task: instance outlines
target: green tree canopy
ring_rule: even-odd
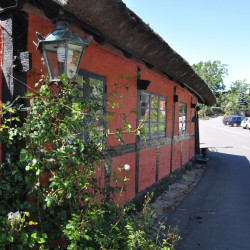
[[[219,60],[211,62],[210,60],[206,62],[200,62],[192,66],[193,68],[200,77],[206,82],[213,92],[217,99],[219,101],[222,91],[225,90],[225,85],[223,79],[228,73],[227,66],[226,64],[222,64]]]
[[[230,88],[230,93],[238,93],[241,88],[244,89],[245,92],[247,92],[247,87],[246,80],[237,80],[233,82],[232,81]]]
[[[250,98],[247,94],[247,84],[245,80],[237,80],[233,82],[232,81],[230,88],[227,92],[223,93],[222,101],[222,105],[221,106],[223,109],[225,113],[237,113],[237,112],[249,109]]]

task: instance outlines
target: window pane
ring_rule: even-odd
[[[151,109],[158,109],[158,96],[151,95]]]
[[[179,117],[182,117],[183,111],[183,107],[182,103],[180,103],[179,108]]]
[[[185,115],[186,113],[187,105],[186,104],[182,104],[184,105],[184,110],[183,111]]]
[[[149,135],[149,123],[144,123],[144,125],[142,129],[142,133],[147,137],[149,137],[150,133]]]
[[[141,117],[143,121],[149,121],[149,109],[143,109],[145,108],[141,109]]]
[[[179,122],[179,134],[182,134],[182,122]]]
[[[158,120],[158,110],[151,110],[151,121],[153,122],[157,122]]]
[[[184,103],[180,103],[179,110],[179,134],[184,134],[186,129],[186,104]]]
[[[104,90],[103,81],[92,78],[89,78],[90,90],[91,95],[93,99],[96,99],[103,100],[104,92]]]
[[[89,136],[88,134],[88,136],[89,140],[94,139],[98,141],[96,141],[99,145],[99,143],[103,143],[104,141],[104,124],[100,122],[97,122],[99,123],[95,126],[91,128],[93,129],[89,130],[88,131]]]
[[[165,135],[165,123],[160,123],[159,126],[159,135]]]
[[[184,115],[179,117],[179,121],[184,122],[185,120],[185,116]]]
[[[151,123],[151,135],[154,136],[158,135],[158,124],[156,123]]]
[[[160,110],[164,110],[165,112],[166,107],[165,103],[166,103],[165,99],[161,98],[160,99],[159,108]]]
[[[149,121],[149,95],[143,92],[141,94],[140,100],[141,98],[140,106],[141,110],[140,114],[141,113],[140,115],[142,119],[142,120],[147,121]]]
[[[186,130],[186,124],[185,119],[182,125],[183,131],[184,133]]]
[[[143,108],[147,108],[149,104],[149,94],[147,94],[143,92],[141,94],[141,99],[140,97],[141,101],[141,107]]]
[[[83,83],[84,94],[92,104],[91,105],[91,110],[89,109],[83,121],[82,127],[84,128],[84,144],[92,141],[98,139],[98,145],[100,142],[103,146],[105,144],[105,140],[104,131],[106,122],[104,118],[105,110],[105,97],[104,88],[106,80],[105,77],[100,76],[81,69],[80,68],[79,74],[83,76],[85,83]]]
[[[166,120],[166,115],[165,111],[159,111],[159,121],[161,122],[165,122]]]
[[[163,136],[165,135],[166,121],[166,98],[159,96],[149,92],[143,91],[141,91],[140,98],[140,118],[144,123],[145,127],[144,130],[146,134],[146,137],[150,138],[151,137],[156,137],[160,135]]]

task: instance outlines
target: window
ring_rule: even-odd
[[[83,85],[84,87],[84,93],[90,101],[94,101],[95,109],[95,120],[91,119],[86,116],[85,120],[82,122],[87,125],[92,124],[93,128],[93,130],[92,131],[86,130],[84,133],[84,138],[83,138],[85,142],[89,141],[92,137],[102,137],[104,143],[104,133],[105,121],[103,118],[104,113],[105,115],[106,99],[106,78],[102,76],[80,69],[79,72],[85,82]],[[89,126],[85,126],[83,127],[87,127]]]
[[[144,122],[145,132],[146,138],[160,137],[164,137],[166,132],[166,98],[149,92],[144,91],[140,91],[140,120]]]
[[[179,108],[179,134],[184,134],[186,130],[186,119],[187,105],[184,103],[180,103]]]

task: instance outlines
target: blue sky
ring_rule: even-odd
[[[224,78],[224,82],[228,88],[233,81],[245,79],[250,84],[250,0],[205,0],[207,1],[198,0],[123,0],[123,2],[157,33],[178,53],[189,62],[190,66],[191,65],[200,61],[216,60],[220,60],[222,64],[227,64],[229,75]]]

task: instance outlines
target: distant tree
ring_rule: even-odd
[[[233,114],[237,112],[237,92],[235,92],[227,91],[222,94],[221,105],[222,111],[226,114]]]
[[[238,95],[237,106],[240,108],[244,108],[248,107],[249,102],[248,97],[246,93],[246,87],[245,89],[242,85],[241,89],[240,87],[238,91]]]
[[[214,94],[217,100],[217,105],[215,106],[220,106],[222,93],[225,89],[225,86],[223,78],[228,74],[227,66],[226,64],[222,64],[219,60],[215,61],[200,62],[192,66],[193,68],[196,72],[208,85]]]
[[[231,93],[238,93],[239,89],[242,88],[246,91],[244,92],[247,92],[247,86],[245,78],[244,80],[237,80],[231,83],[230,90]]]
[[[250,99],[249,95],[247,93],[247,85],[245,80],[237,80],[231,83],[230,90],[224,93],[222,97],[222,100],[221,105],[225,113],[240,113],[245,112],[249,109]]]

